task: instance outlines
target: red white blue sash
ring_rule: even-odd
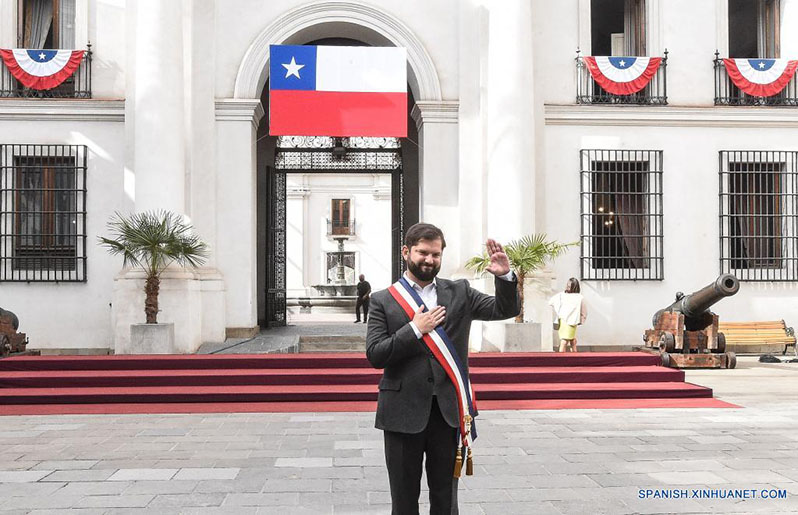
[[[468,448],[477,437],[476,428],[473,420],[476,412],[475,407],[475,399],[468,375],[451,340],[440,325],[431,332],[423,335],[422,339],[440,364],[455,387],[458,399],[461,444]],[[411,320],[423,302],[417,293],[403,277],[387,289]],[[423,312],[429,311],[425,305]]]

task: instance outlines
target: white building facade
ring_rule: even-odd
[[[529,284],[527,317],[542,322],[544,342],[551,338],[547,297],[573,275],[581,279],[590,314],[579,335],[582,345],[636,345],[655,311],[671,303],[675,291],[694,291],[729,270],[744,279],[740,292],[715,308],[722,320],[798,320],[795,153],[798,149],[798,94],[793,80],[777,102],[758,102],[730,89],[715,57],[798,58],[798,0],[760,0],[744,31],[736,0],[571,0],[563,1],[411,0],[406,2],[206,0],[74,0],[74,47],[91,49],[90,98],[26,98],[8,79],[0,85],[0,144],[6,153],[0,170],[8,186],[33,157],[44,184],[46,169],[62,162],[75,171],[69,221],[77,226],[59,262],[54,239],[25,259],[14,208],[17,187],[4,186],[0,211],[0,306],[17,314],[33,348],[65,349],[94,348],[130,352],[127,326],[143,320],[143,279],[95,244],[113,213],[165,208],[186,215],[212,250],[209,261],[197,271],[167,270],[162,283],[159,321],[174,322],[180,352],[193,352],[201,344],[254,333],[268,323],[267,232],[269,189],[264,187],[268,136],[268,50],[270,44],[303,44],[333,40],[407,48],[410,136],[402,142],[405,201],[399,224],[393,216],[392,231],[417,219],[437,224],[446,232],[443,277],[474,277],[464,266],[489,236],[503,242],[540,231],[562,242],[581,241]],[[668,57],[653,84],[630,102],[601,94],[580,66],[579,56],[619,54]],[[16,48],[28,40],[25,1],[0,0],[0,48]],[[321,218],[301,206],[304,187],[294,174],[287,194],[285,227]],[[294,243],[287,254],[307,261],[302,273],[322,270],[312,252]],[[474,349],[502,348],[488,329],[471,331]],[[374,178],[366,196],[397,195]],[[58,201],[42,200],[39,211],[59,211]],[[474,285],[490,289],[490,281],[475,280]]]

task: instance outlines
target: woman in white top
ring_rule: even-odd
[[[577,279],[572,277],[568,281],[564,292],[559,293],[552,297],[549,302],[558,317],[559,323],[559,327],[558,331],[560,340],[559,352],[565,352],[567,347],[570,347],[570,351],[576,352],[577,348],[576,330],[577,326],[582,324],[585,320],[587,315],[587,311],[583,296],[580,293],[580,285]]]

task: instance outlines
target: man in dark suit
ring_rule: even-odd
[[[459,411],[455,387],[437,360],[421,338],[441,324],[453,343],[467,374],[468,338],[472,320],[501,320],[516,316],[520,310],[515,273],[510,270],[509,261],[500,244],[492,240],[486,241],[491,263],[487,270],[495,276],[496,297],[492,297],[471,288],[466,280],[453,281],[435,278],[440,268],[445,241],[441,230],[430,224],[416,224],[407,231],[402,253],[407,267],[404,277],[419,296],[428,310],[419,309],[411,319],[386,289],[372,294],[371,311],[367,334],[367,356],[373,367],[385,369],[379,387],[376,428],[384,430],[385,452],[394,514],[417,514],[423,457],[426,453],[426,468],[430,499],[430,514],[457,514],[457,482],[453,476],[458,441]]]
[[[361,322],[360,317],[361,305],[363,310],[363,323],[367,323],[370,300],[371,288],[370,283],[365,280],[365,275],[361,274],[359,277],[359,282],[357,285],[356,316],[356,323]]]

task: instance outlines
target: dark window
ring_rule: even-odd
[[[581,188],[582,230],[582,279],[662,279],[662,151],[582,150]]]
[[[615,55],[638,56],[646,56],[646,11],[645,0],[591,0],[591,54],[599,56]]]
[[[85,202],[86,154],[84,146],[46,145],[0,145],[1,158],[0,174],[0,281],[85,281]]]
[[[18,44],[19,48],[38,49],[73,49],[75,45],[75,26],[76,0],[18,0]]]
[[[332,199],[331,212],[331,235],[350,235],[350,199]]]
[[[780,58],[780,0],[729,0],[728,6],[729,40],[729,57],[738,58]]]
[[[732,272],[742,280],[759,281],[795,280],[798,276],[796,272],[796,244],[796,191],[796,152],[723,151],[720,157],[721,166],[720,173],[721,273]]]

